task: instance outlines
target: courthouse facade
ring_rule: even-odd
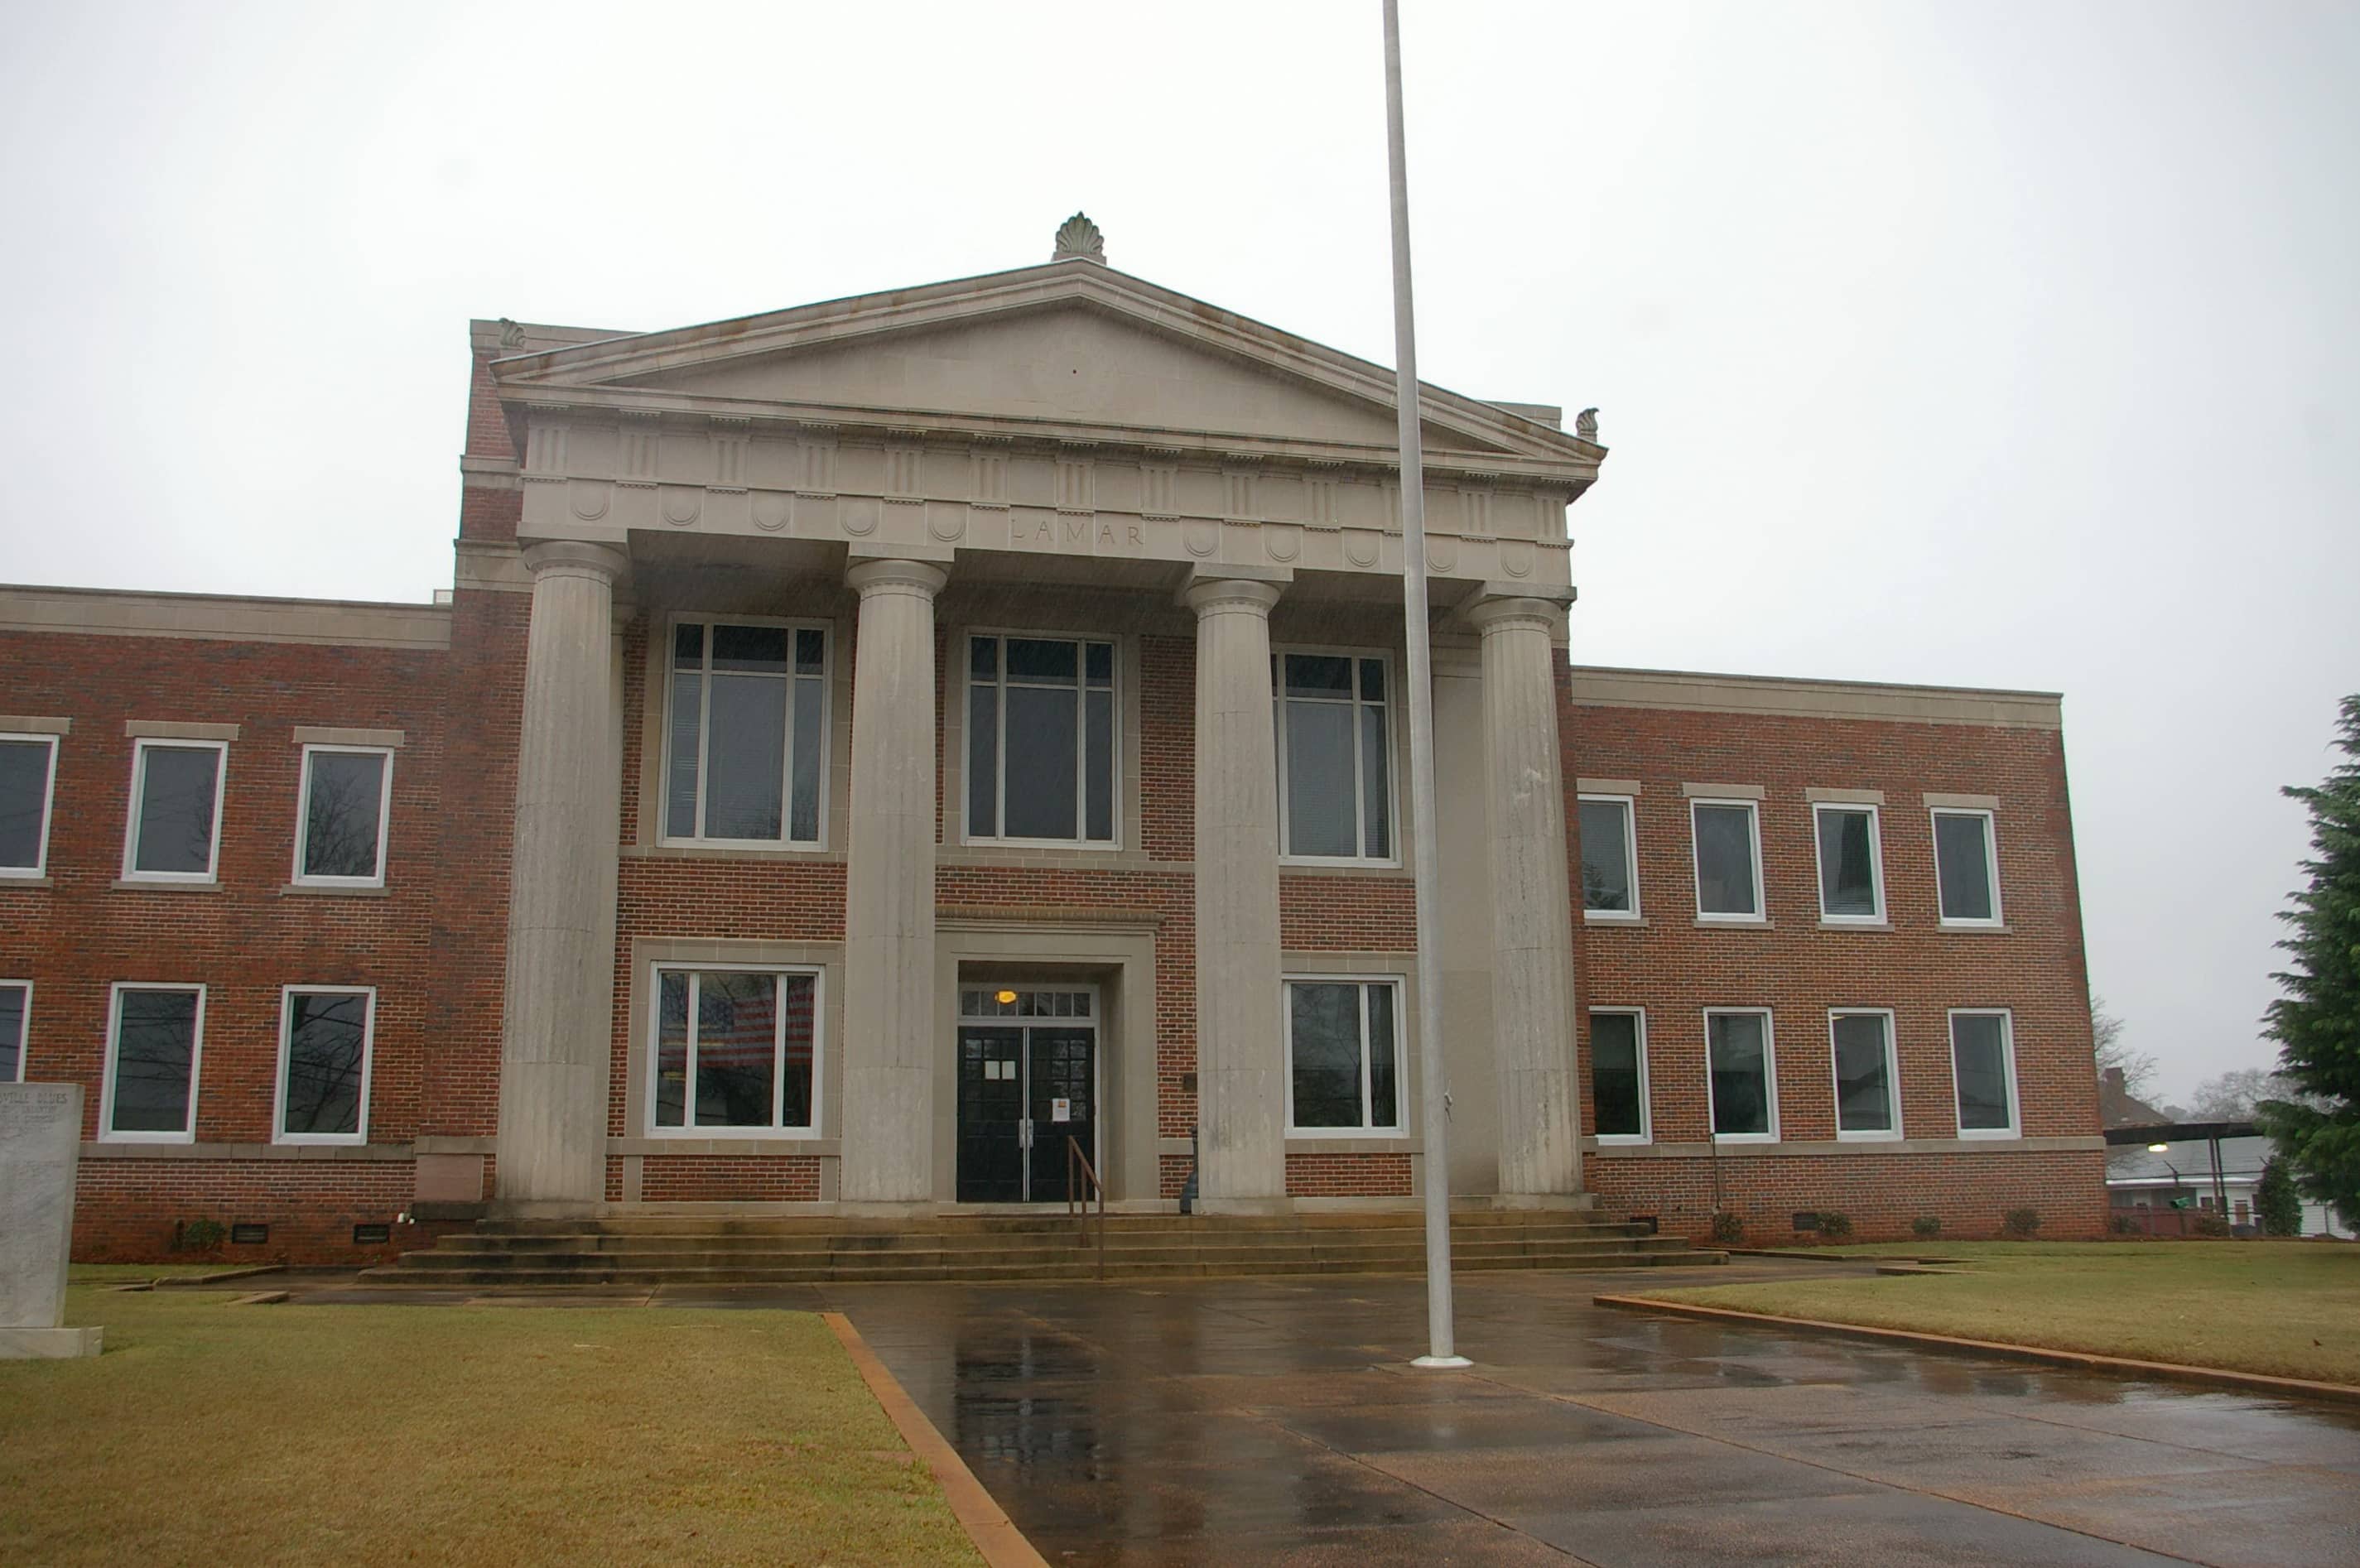
[[[1933,1214],[1955,1236],[2033,1206],[2052,1235],[2095,1232],[2103,1173],[2058,704],[2053,696],[1572,667],[1569,508],[1599,476],[1605,448],[1551,408],[1425,392],[1448,1083],[1424,1082],[1416,1035],[1392,373],[1115,271],[1076,224],[1045,266],[649,334],[476,321],[453,589],[429,606],[17,588],[0,593],[0,1073],[89,1088],[77,1254],[157,1258],[200,1220],[232,1227],[231,1256],[358,1260],[478,1216],[736,1209],[893,1213],[1064,1199],[1071,1149],[1093,1160],[1117,1205],[1234,1212],[1412,1203],[1425,1182],[1422,1097],[1448,1095],[1451,1192],[1473,1203],[1609,1206],[1702,1235],[1718,1210],[1782,1237],[1798,1211],[1841,1210],[1868,1236]]]

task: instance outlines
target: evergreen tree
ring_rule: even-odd
[[[2313,856],[2301,864],[2311,881],[2281,916],[2294,930],[2277,945],[2294,955],[2291,969],[2274,975],[2285,993],[2267,1008],[2266,1031],[2280,1043],[2282,1072],[2302,1098],[2272,1098],[2256,1107],[2257,1118],[2294,1172],[2301,1191],[2332,1205],[2347,1226],[2360,1227],[2360,693],[2343,701],[2338,746],[2344,757],[2317,788],[2289,787],[2283,793],[2306,804],[2311,816]]]
[[[2298,1189],[2284,1160],[2273,1157],[2265,1161],[2255,1202],[2256,1216],[2264,1236],[2289,1237],[2300,1236],[2302,1216]]]

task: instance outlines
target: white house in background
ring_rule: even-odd
[[[2109,1149],[2106,1183],[2112,1210],[2150,1211],[2140,1219],[2152,1232],[2178,1234],[2168,1216],[2175,1197],[2193,1198],[2191,1214],[2212,1211],[2217,1205],[2211,1142],[2202,1138],[2166,1142],[2159,1150],[2151,1146],[2124,1145]],[[2224,1211],[2233,1225],[2255,1225],[2257,1192],[2264,1164],[2271,1154],[2271,1140],[2259,1135],[2220,1138],[2219,1197],[2225,1200]],[[2348,1237],[2327,1205],[2303,1199],[2301,1236]]]

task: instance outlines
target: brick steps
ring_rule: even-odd
[[[846,1216],[649,1216],[566,1221],[491,1221],[362,1276],[369,1284],[440,1289],[816,1283],[861,1280],[1086,1279],[1099,1274],[1097,1237],[1060,1210],[1046,1213],[930,1215],[904,1225]],[[1425,1264],[1422,1216],[1409,1211],[1254,1216],[1108,1215],[1103,1269],[1109,1279],[1415,1272]],[[1469,1211],[1452,1215],[1453,1262],[1468,1270],[1607,1269],[1721,1262],[1724,1257],[1593,1211]]]

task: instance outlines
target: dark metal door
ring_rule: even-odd
[[[1099,1159],[1095,1138],[1095,1030],[1036,1027],[1030,1030],[1027,1104],[1032,1120],[1029,1196],[1034,1202],[1063,1202],[1067,1194],[1067,1138],[1076,1139],[1095,1168]]]
[[[956,1192],[959,1202],[1013,1203],[1025,1198],[1023,1134],[1024,1128],[1023,1043],[1026,1031],[1017,1028],[964,1027],[959,1031]]]

